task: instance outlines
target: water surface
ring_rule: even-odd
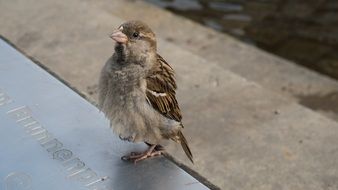
[[[222,32],[227,33],[245,42],[259,47],[265,50],[296,62],[297,63],[332,77],[338,79],[338,0],[145,0],[175,13],[191,19]]]

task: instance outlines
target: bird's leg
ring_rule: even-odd
[[[164,151],[164,149],[162,149],[156,150],[157,145],[155,144],[156,145],[151,145],[147,151],[140,153],[136,153],[134,152],[127,156],[124,156],[120,159],[125,160],[130,160],[134,162],[135,164],[139,161],[141,161],[148,158],[157,156],[161,155]]]

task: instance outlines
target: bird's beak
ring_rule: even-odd
[[[123,44],[127,42],[128,41],[128,37],[120,30],[116,30],[110,35],[110,39],[111,38],[115,41],[119,43],[123,43]]]

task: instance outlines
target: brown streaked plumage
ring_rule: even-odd
[[[143,153],[137,154],[131,154],[122,158],[136,162],[149,157],[160,155],[164,149],[155,149],[162,139],[171,139],[176,142],[181,144],[184,151],[190,160],[193,162],[192,154],[185,138],[180,130],[183,128],[181,111],[175,96],[177,88],[173,69],[156,51],[156,40],[155,35],[147,25],[139,21],[130,21],[121,25],[110,37],[116,41],[114,54],[106,63],[101,72],[99,84],[99,104],[100,108],[111,122],[111,127],[122,139],[134,142],[143,141],[150,145],[149,150]]]
[[[179,106],[175,96],[176,92],[175,91],[177,87],[174,76],[174,71],[170,65],[159,55],[157,55],[157,59],[156,64],[154,64],[149,73],[146,79],[147,81],[147,97],[150,102],[155,109],[165,116],[169,118],[180,122],[182,118]],[[167,94],[164,96],[156,96],[153,92]]]

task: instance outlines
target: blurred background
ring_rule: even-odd
[[[127,20],[137,19],[146,22],[156,33],[159,53],[175,69],[178,86],[177,97],[183,113],[184,133],[189,142],[194,156],[195,164],[191,164],[179,146],[173,143],[165,145],[169,153],[222,189],[267,190],[299,189],[316,190],[338,190],[338,56],[337,52],[338,28],[338,0],[332,0],[146,0],[6,0],[0,0],[0,35],[7,39],[28,55],[39,61],[93,101],[97,102],[97,84],[100,71],[105,62],[114,53],[114,43],[108,36],[114,29]]]
[[[233,0],[147,0],[147,1],[172,12],[190,19],[221,32],[229,34],[244,42],[258,47],[275,54],[294,61],[298,64],[302,65],[336,79],[338,79],[338,55],[337,51],[338,45],[338,2],[335,0]]]

